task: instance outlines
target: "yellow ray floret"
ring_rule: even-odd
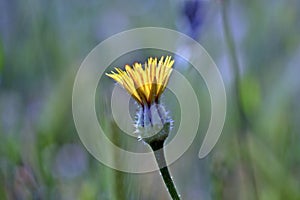
[[[159,61],[155,58],[150,57],[143,68],[141,63],[134,63],[132,67],[126,64],[124,71],[118,68],[115,68],[116,72],[112,71],[110,74],[106,73],[106,75],[112,78],[125,88],[132,97],[139,103],[143,105],[146,104],[150,105],[154,102],[158,101],[159,98],[165,89],[172,71],[172,67],[174,63],[174,59],[173,61],[170,55],[165,58],[162,56]]]

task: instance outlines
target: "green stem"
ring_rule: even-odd
[[[170,124],[166,123],[161,131],[157,134],[149,138],[144,139],[145,142],[150,146],[153,151],[163,179],[169,193],[173,200],[180,200],[180,196],[177,191],[173,180],[169,172],[166,161],[163,146],[164,148],[164,143],[166,139],[168,136],[170,128]]]
[[[250,122],[245,112],[244,108],[242,104],[241,93],[241,83],[240,70],[235,43],[230,27],[229,22],[227,10],[228,0],[224,0],[222,3],[222,10],[223,28],[225,35],[225,39],[230,53],[232,65],[233,65],[234,79],[235,100],[236,102],[238,115],[240,119],[240,135],[238,135],[238,144],[240,149],[242,149],[241,153],[245,156],[242,156],[242,165],[245,161],[249,161],[249,165],[245,165],[248,167],[251,181],[253,186],[254,196],[258,200],[258,194],[256,184],[256,180],[254,174],[254,167],[252,162],[250,153],[247,139],[248,135],[247,133],[250,128]]]
[[[167,189],[173,200],[180,200],[180,197],[177,191],[173,180],[169,172],[166,162],[164,153],[163,146],[165,140],[157,142],[154,142],[149,144],[151,147],[153,151],[157,162],[160,169],[161,175],[167,188]]]
[[[230,53],[230,58],[232,63],[234,76],[234,87],[236,98],[237,108],[239,116],[241,120],[242,127],[247,127],[248,125],[248,120],[244,111],[243,106],[241,100],[241,95],[240,93],[241,89],[241,85],[240,68],[237,55],[235,42],[230,28],[228,16],[227,11],[227,1],[224,0],[222,7],[223,28],[224,30],[225,39]]]

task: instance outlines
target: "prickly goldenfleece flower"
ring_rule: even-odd
[[[145,61],[144,69],[141,63],[134,63],[132,67],[126,64],[124,71],[118,68],[115,68],[116,72],[112,71],[110,74],[106,73],[106,75],[112,78],[125,88],[129,94],[133,97],[140,106],[140,109],[137,115],[137,119],[136,124],[137,132],[140,137],[148,137],[153,135],[163,128],[166,123],[170,124],[170,119],[167,114],[166,109],[161,105],[159,100],[162,94],[165,89],[172,71],[172,67],[175,61],[169,56],[165,57],[163,56],[159,59],[150,57],[146,63]]]

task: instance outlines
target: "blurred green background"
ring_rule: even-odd
[[[250,1],[224,0],[176,0],[123,1],[117,0],[62,1],[58,0],[0,0],[0,199],[162,199],[169,198],[158,172],[143,174],[128,174],[111,169],[100,163],[89,154],[78,137],[72,117],[71,102],[72,88],[76,72],[86,55],[100,42],[116,33],[136,27],[157,26],[177,30],[190,36],[204,46],[218,66],[225,83],[228,101],[228,108],[225,126],[219,141],[213,151],[204,159],[198,159],[198,152],[210,119],[209,96],[204,81],[190,67],[178,64],[174,67],[187,77],[197,93],[201,110],[201,122],[197,137],[191,146],[180,159],[169,167],[183,199],[258,199],[263,200],[300,199],[300,86],[300,0],[254,0]],[[142,144],[136,140],[124,138],[111,116],[110,110],[104,108],[110,105],[109,101],[114,82],[106,77],[101,77],[102,85],[97,92],[99,115],[108,116],[101,123],[105,128],[107,134],[115,144],[132,149],[144,148]],[[159,56],[160,52],[148,50],[130,54],[116,61],[111,67],[144,60],[149,56]],[[167,91],[164,100],[176,124],[180,118],[180,110],[172,94]]]

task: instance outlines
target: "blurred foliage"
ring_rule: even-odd
[[[132,28],[148,26],[157,26],[174,29],[185,33],[199,41],[217,63],[225,82],[228,100],[228,109],[226,123],[220,140],[207,158],[199,160],[197,155],[210,119],[210,103],[208,91],[202,78],[186,62],[174,67],[189,79],[200,101],[201,119],[198,134],[190,148],[170,168],[180,193],[184,199],[258,199],[265,200],[288,199],[300,199],[300,123],[299,101],[300,97],[299,67],[300,59],[300,2],[296,0],[252,1],[223,0],[203,1],[199,0],[183,1],[125,1],[117,0],[91,1],[27,0],[0,0],[0,199],[167,199],[168,196],[158,172],[143,174],[128,174],[114,170],[100,163],[87,152],[77,134],[72,117],[71,100],[73,82],[78,68],[85,57],[97,44],[115,33]],[[99,116],[107,116],[100,123],[110,139],[119,146],[133,150],[145,150],[144,146],[134,139],[124,136],[115,123],[108,108],[113,82],[106,77],[101,77],[102,86],[97,89],[97,109]],[[228,19],[237,51],[237,56],[240,68],[240,100],[249,124],[245,128],[236,113],[234,73],[222,26],[221,6],[228,3]],[[148,56],[159,56],[161,51],[148,50],[126,55],[115,61],[111,67],[144,60]],[[164,100],[176,122],[180,120],[180,109],[172,94],[167,91]]]

